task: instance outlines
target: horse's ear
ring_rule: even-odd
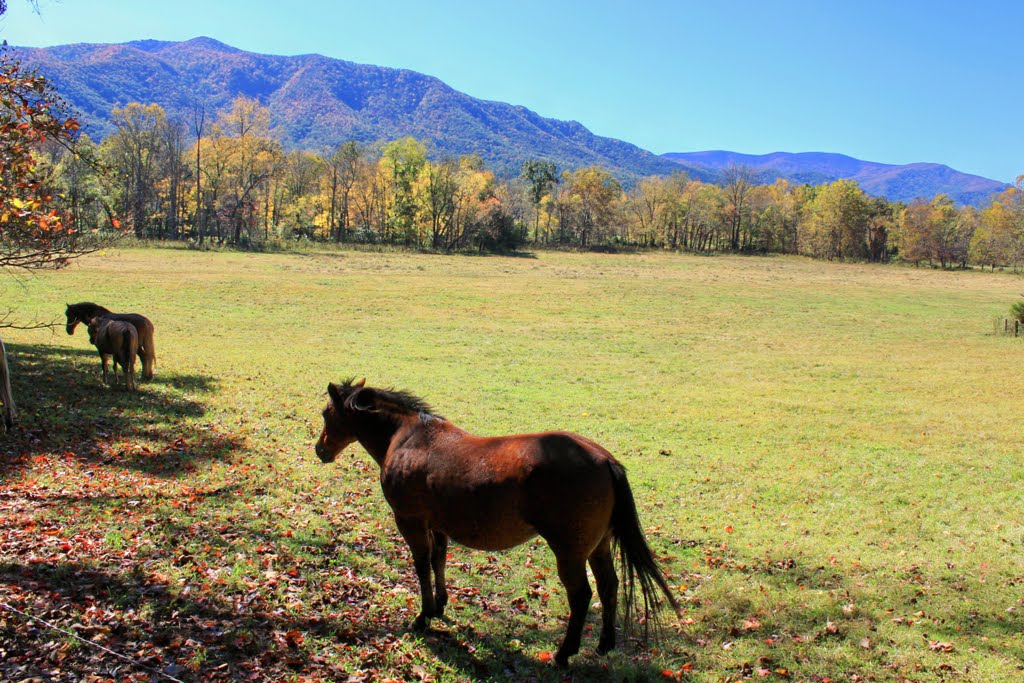
[[[350,394],[346,402],[346,407],[352,410],[359,411],[372,411],[375,407],[376,392],[372,389],[366,388],[362,388]]]
[[[360,380],[352,385],[354,387],[352,388],[357,388],[364,387],[366,381],[365,377]]]
[[[340,407],[343,402],[343,398],[339,390],[337,385],[333,383],[328,384],[327,392],[333,403]]]

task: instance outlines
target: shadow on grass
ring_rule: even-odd
[[[315,674],[318,680],[378,680],[381,669],[402,672],[404,680],[416,680],[416,660],[396,661],[391,653],[415,644],[454,671],[459,679],[533,681],[657,680],[660,673],[648,664],[591,658],[590,634],[581,654],[568,669],[559,669],[512,647],[504,639],[486,634],[487,625],[437,620],[440,626],[414,637],[407,626],[367,614],[378,599],[372,586],[362,581],[336,583],[308,602],[309,609],[283,609],[275,592],[222,586],[214,590],[183,591],[171,577],[145,571],[141,562],[123,570],[71,560],[60,562],[0,562],[0,602],[125,655],[146,667],[182,680],[282,680],[290,675]],[[0,638],[7,656],[0,660],[0,679],[15,680],[52,675],[56,660],[63,672],[102,672],[118,680],[146,671],[51,629],[42,623],[0,608]],[[559,628],[523,632],[524,641],[550,641],[553,652],[562,634]],[[186,553],[176,563],[187,571],[191,561]],[[329,652],[349,653],[333,664]]]
[[[93,462],[116,461],[119,466],[161,476],[174,476],[183,471],[191,471],[208,461],[226,459],[241,446],[239,439],[201,421],[207,410],[200,398],[218,389],[214,377],[158,371],[152,382],[138,382],[138,391],[130,394],[123,386],[109,387],[102,384],[99,355],[93,351],[46,345],[8,344],[12,388],[19,413],[18,425],[0,444],[0,481],[4,480],[28,458],[48,454],[62,454]]]
[[[22,680],[37,675],[48,681],[54,670],[54,651],[59,649],[59,670],[106,674],[119,681],[154,670],[183,681],[202,680],[278,680],[290,671],[324,667],[299,646],[302,640],[293,634],[328,634],[339,642],[351,638],[352,625],[333,618],[299,618],[283,610],[245,603],[246,596],[206,593],[183,596],[159,578],[148,576],[137,568],[122,572],[75,562],[56,564],[0,564],[0,597],[18,610],[122,654],[143,666],[135,666],[0,606],[0,638],[7,656],[0,660],[0,680]],[[45,604],[36,598],[45,595]]]

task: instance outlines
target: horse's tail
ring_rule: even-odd
[[[14,404],[10,382],[10,376],[5,347],[1,339],[0,341],[0,398],[3,402],[3,423],[6,430],[9,431],[13,428],[16,415],[16,409]]]
[[[139,338],[133,326],[127,324],[122,335],[122,347],[121,351],[122,355],[121,364],[126,380],[126,386],[129,391],[134,390],[135,386],[134,376],[135,372],[136,355],[139,348]]]
[[[156,360],[156,354],[154,342],[154,326],[150,321],[146,320],[146,324],[141,326],[138,330],[138,351],[143,363],[142,379],[147,380],[152,379]]]
[[[656,623],[656,614],[663,605],[663,597],[677,614],[680,608],[652,551],[645,539],[640,523],[632,491],[627,479],[625,469],[620,463],[613,461],[610,465],[614,490],[614,502],[611,525],[614,541],[618,548],[620,569],[622,577],[623,614],[626,627],[635,622],[642,622],[645,639],[650,633],[650,625]]]

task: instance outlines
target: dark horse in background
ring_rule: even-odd
[[[131,323],[106,317],[96,317],[88,325],[89,340],[100,352],[104,384],[108,381],[107,360],[113,357],[113,384],[117,385],[117,368],[120,364],[125,377],[127,391],[135,391],[135,358],[138,351],[138,335],[136,329]]]
[[[138,340],[138,348],[137,353],[143,364],[142,379],[147,380],[152,379],[156,360],[156,355],[154,341],[154,325],[149,319],[141,315],[132,313],[120,314],[114,313],[99,305],[89,302],[66,304],[66,328],[67,334],[72,335],[80,322],[87,326],[96,318],[106,318],[129,323],[136,329]]]
[[[619,582],[615,569],[615,543],[624,575],[624,618],[650,623],[664,599],[678,612],[677,603],[643,535],[632,493],[623,466],[603,447],[581,436],[563,431],[499,437],[475,437],[433,413],[422,400],[404,392],[376,389],[350,381],[328,385],[329,402],[323,412],[324,428],[314,450],[323,463],[330,463],[347,446],[357,440],[379,465],[382,490],[393,511],[397,526],[410,548],[421,589],[422,609],[412,628],[424,629],[431,618],[441,616],[448,598],[444,578],[448,539],[478,550],[502,550],[521,544],[538,535],[545,539],[556,556],[558,575],[566,590],[571,613],[566,634],[554,660],[561,666],[579,651],[582,632],[592,596],[585,568],[588,562],[594,575],[602,607],[602,623],[598,651],[601,655],[614,647]]]

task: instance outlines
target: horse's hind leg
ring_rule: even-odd
[[[434,574],[434,593],[435,603],[433,616],[441,617],[448,600],[445,579],[445,569],[447,557],[448,539],[446,535],[441,532],[435,530],[430,532],[432,537],[431,562]]]
[[[566,590],[570,609],[570,618],[564,639],[555,657],[556,663],[561,666],[567,665],[569,657],[578,653],[585,620],[593,593],[588,582],[585,568],[586,558],[574,553],[559,552],[556,548],[555,552],[559,577]]]
[[[135,380],[135,356],[131,355],[127,360],[127,367],[123,368],[125,372],[126,379],[126,383],[128,391],[135,391],[136,387]]]
[[[602,608],[602,629],[597,650],[598,654],[604,654],[615,648],[615,620],[617,608],[618,590],[619,583],[614,566],[614,558],[612,554],[609,539],[606,537],[593,552],[588,560],[594,576]]]
[[[400,532],[408,544],[413,555],[414,567],[420,584],[421,600],[421,611],[412,624],[413,630],[422,630],[426,628],[430,618],[435,615],[435,601],[431,585],[431,558],[432,543],[431,532],[422,520],[411,518],[400,517],[396,515],[395,519]]]

